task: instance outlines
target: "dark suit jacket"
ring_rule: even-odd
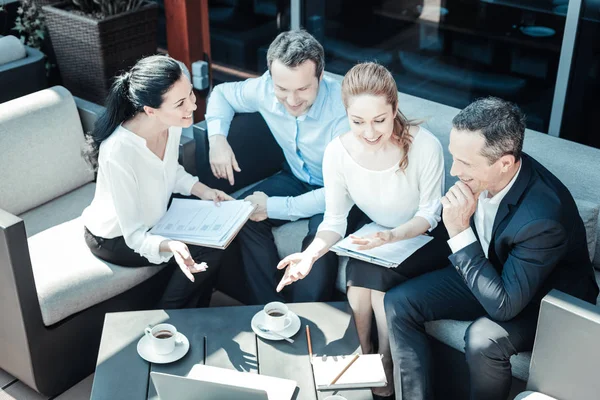
[[[541,298],[553,288],[557,289],[592,303],[596,300],[598,290],[588,252],[585,228],[570,192],[552,173],[528,155],[523,154],[521,170],[514,184],[501,202],[495,219],[487,259],[478,240],[450,256],[450,260],[481,304],[492,318],[501,321],[512,319],[532,302],[539,304]],[[477,236],[473,223],[472,217],[471,226]]]

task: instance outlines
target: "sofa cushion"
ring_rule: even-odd
[[[279,227],[273,228],[273,234],[280,258],[283,258],[288,255],[301,251],[302,242],[308,231],[308,220],[299,220],[297,221],[287,223]]]
[[[584,224],[586,232],[589,253],[591,260],[594,260],[595,255],[597,238],[598,220],[600,205],[583,200],[575,199],[578,210]]]
[[[136,268],[121,267],[103,261],[92,255],[84,240],[84,227],[80,217],[37,233],[29,238],[28,242],[33,273],[44,324],[50,326],[69,316],[124,292],[158,273],[163,267],[158,265]]]
[[[95,192],[95,182],[91,182],[60,197],[24,213],[18,216],[25,221],[26,232],[28,237],[32,236],[54,226],[76,218],[80,216],[85,208],[91,203]]]
[[[464,353],[465,345],[464,337],[467,329],[473,321],[438,320],[425,323],[427,333],[441,342],[459,351]],[[529,375],[529,368],[531,357],[531,351],[520,353],[511,357],[512,375],[517,378],[526,382]]]
[[[0,37],[0,65],[8,64],[9,63],[26,57],[26,48],[20,40],[14,36],[9,35],[9,36]]]
[[[67,90],[61,87],[53,87],[0,104],[0,170],[2,174],[0,181],[0,208],[17,215],[43,204],[94,180],[94,175],[80,155],[84,139],[83,132],[77,108],[73,98]]]

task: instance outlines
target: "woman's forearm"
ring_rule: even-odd
[[[206,185],[200,182],[196,182],[192,187],[191,194],[199,198],[201,198],[203,193],[210,188]]]
[[[392,232],[393,237],[392,241],[397,241],[409,239],[420,235],[425,233],[431,226],[429,222],[425,219],[419,216],[415,216],[410,220],[403,224],[393,229]]]
[[[338,233],[331,231],[319,231],[312,242],[303,252],[303,253],[312,257],[315,262],[317,260],[329,251],[330,247],[339,241],[341,237]]]

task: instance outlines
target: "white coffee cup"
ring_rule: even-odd
[[[281,331],[285,329],[290,326],[292,321],[288,307],[284,303],[278,302],[270,302],[264,306],[264,310],[265,316],[264,324],[269,330],[276,331]]]
[[[162,324],[158,324],[151,328],[149,327],[145,328],[145,334],[149,340],[155,353],[160,355],[164,355],[173,352],[176,344],[183,342],[174,325],[164,323]]]

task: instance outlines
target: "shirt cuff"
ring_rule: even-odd
[[[424,219],[430,224],[430,228],[428,228],[428,232],[432,232],[437,226],[439,222],[440,218],[438,215],[433,215],[429,213],[424,212],[420,212],[418,211],[415,215],[415,217],[420,217]]]
[[[164,241],[169,239],[159,235],[150,235],[146,239],[139,252],[140,255],[147,258],[150,263],[155,264],[160,264],[165,263],[169,261],[173,255],[171,252],[160,252],[160,244]]]
[[[289,197],[281,197],[275,196],[273,197],[268,197],[267,202],[267,214],[268,218],[274,219],[285,220],[290,220],[289,213],[289,208],[288,201]]]
[[[180,186],[181,190],[179,193],[186,196],[190,196],[193,186],[199,181],[198,177],[188,174],[188,176],[183,177]]]
[[[448,240],[447,242],[451,249],[453,253],[455,253],[461,250],[472,243],[476,242],[477,239],[471,227],[470,227],[459,234]]]
[[[226,128],[228,129],[224,129],[222,121],[218,119],[211,119],[213,120],[207,122],[207,136],[210,137],[216,135],[222,135],[226,137],[228,133],[229,127]]]

